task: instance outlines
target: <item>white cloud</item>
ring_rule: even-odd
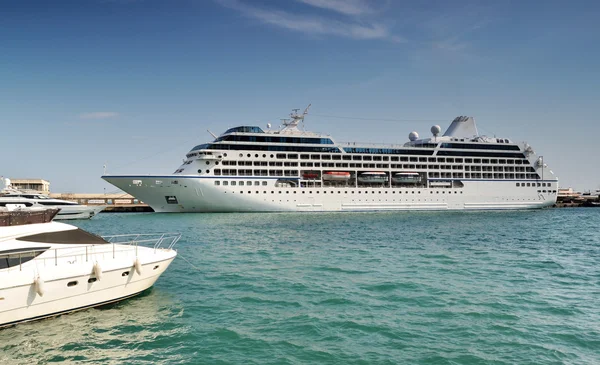
[[[299,32],[318,35],[334,35],[358,40],[379,39],[384,39],[399,42],[403,41],[403,39],[390,33],[389,29],[385,26],[377,23],[363,24],[349,22],[345,22],[314,16],[302,16],[289,13],[284,11],[258,8],[237,0],[216,0],[222,5],[231,9],[238,11],[244,15],[258,20],[264,23]],[[307,0],[316,2],[318,0]]]
[[[308,5],[320,8],[331,10],[342,14],[349,15],[359,15],[371,13],[374,11],[365,1],[361,0],[296,0]]]
[[[88,113],[83,113],[79,115],[80,120],[81,119],[105,119],[114,118],[119,116],[119,113],[115,112],[90,112]]]

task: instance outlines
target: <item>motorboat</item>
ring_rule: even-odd
[[[124,300],[142,292],[151,287],[159,277],[168,267],[177,254],[173,247],[180,238],[180,234],[142,234],[107,236],[101,237],[68,224],[52,221],[59,209],[24,208],[10,211],[6,208],[0,208],[0,328],[15,324],[44,318]]]
[[[90,219],[102,211],[106,206],[102,205],[96,206],[89,206],[80,204],[76,202],[65,200],[52,198],[44,194],[37,192],[29,192],[12,189],[5,189],[0,192],[0,206],[19,204],[29,207],[41,206],[47,208],[52,208],[61,209],[55,218],[56,220],[77,219]]]

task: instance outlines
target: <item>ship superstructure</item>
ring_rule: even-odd
[[[556,201],[559,180],[527,143],[517,143],[505,138],[487,137],[479,134],[473,118],[461,116],[454,119],[443,135],[439,126],[431,127],[432,136],[420,139],[416,132],[411,132],[407,143],[395,145],[352,143],[337,143],[331,136],[304,131],[300,128],[309,108],[301,114],[296,109],[279,129],[263,129],[256,126],[241,126],[229,129],[211,142],[195,146],[172,175],[104,175],[103,179],[150,205],[156,212],[247,212],[314,211],[530,209],[552,206]]]

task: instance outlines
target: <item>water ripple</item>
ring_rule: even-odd
[[[60,362],[110,364],[397,364],[600,364],[600,237],[597,233],[600,209],[551,209],[532,212],[506,212],[460,213],[446,212],[326,214],[107,214],[77,225],[102,234],[136,231],[181,231],[184,235],[178,246],[180,256],[152,289],[141,296],[116,305],[21,325],[0,331],[0,364],[28,364]]]

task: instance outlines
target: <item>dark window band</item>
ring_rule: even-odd
[[[63,231],[53,232],[49,232],[16,238],[19,241],[38,242],[42,243],[65,244],[105,244],[109,243],[100,237],[80,229]]]

